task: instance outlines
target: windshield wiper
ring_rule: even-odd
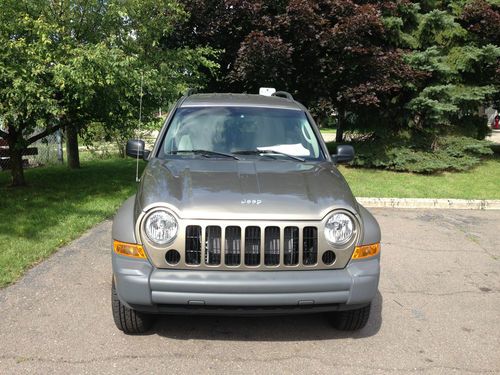
[[[240,160],[239,158],[234,155],[231,154],[214,151],[200,149],[197,149],[193,150],[175,150],[170,152],[170,154],[186,153],[190,153],[197,154],[207,157],[210,155],[222,156],[232,158],[236,160]]]
[[[237,151],[233,152],[233,154],[246,155],[262,155],[267,156],[278,155],[287,157],[294,160],[304,162],[305,160],[306,159],[300,157],[273,150],[260,150],[256,149],[254,150],[245,150]]]

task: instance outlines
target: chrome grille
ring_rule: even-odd
[[[282,227],[276,226],[261,227],[257,226],[249,226],[242,228],[238,226],[230,226],[224,227],[211,225],[204,227],[191,225],[186,227],[185,238],[185,264],[190,265],[201,265],[202,255],[204,264],[211,266],[238,266],[242,265],[250,267],[263,266],[297,266],[301,264],[308,266],[316,265],[318,261],[318,231],[317,227],[308,226],[301,228],[293,226]],[[201,244],[204,240],[203,254]]]

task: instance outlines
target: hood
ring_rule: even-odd
[[[197,159],[152,159],[144,171],[137,196],[136,213],[157,203],[164,203],[171,207],[180,218],[191,219],[304,220],[322,220],[333,208],[343,208],[356,213],[357,203],[343,177],[331,162],[304,162],[269,160],[241,160]]]

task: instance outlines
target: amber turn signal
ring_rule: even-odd
[[[126,256],[146,259],[146,256],[143,248],[141,245],[135,244],[126,243],[114,240],[114,249],[115,253]]]
[[[352,259],[361,259],[371,257],[377,255],[380,251],[380,243],[375,243],[375,244],[356,246],[356,247],[352,255]]]

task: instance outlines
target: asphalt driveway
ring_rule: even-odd
[[[110,221],[102,223],[31,271],[16,284],[0,291],[0,374],[46,373],[149,373],[256,373],[260,374],[305,373],[331,374],[336,373],[376,374],[380,373],[467,374],[500,373],[500,211],[459,211],[372,209],[382,227],[383,238],[382,279],[368,326],[358,333],[341,333],[330,328],[327,320],[322,315],[263,318],[189,317],[166,317],[160,320],[148,336],[126,336],[115,328],[110,310]]]

